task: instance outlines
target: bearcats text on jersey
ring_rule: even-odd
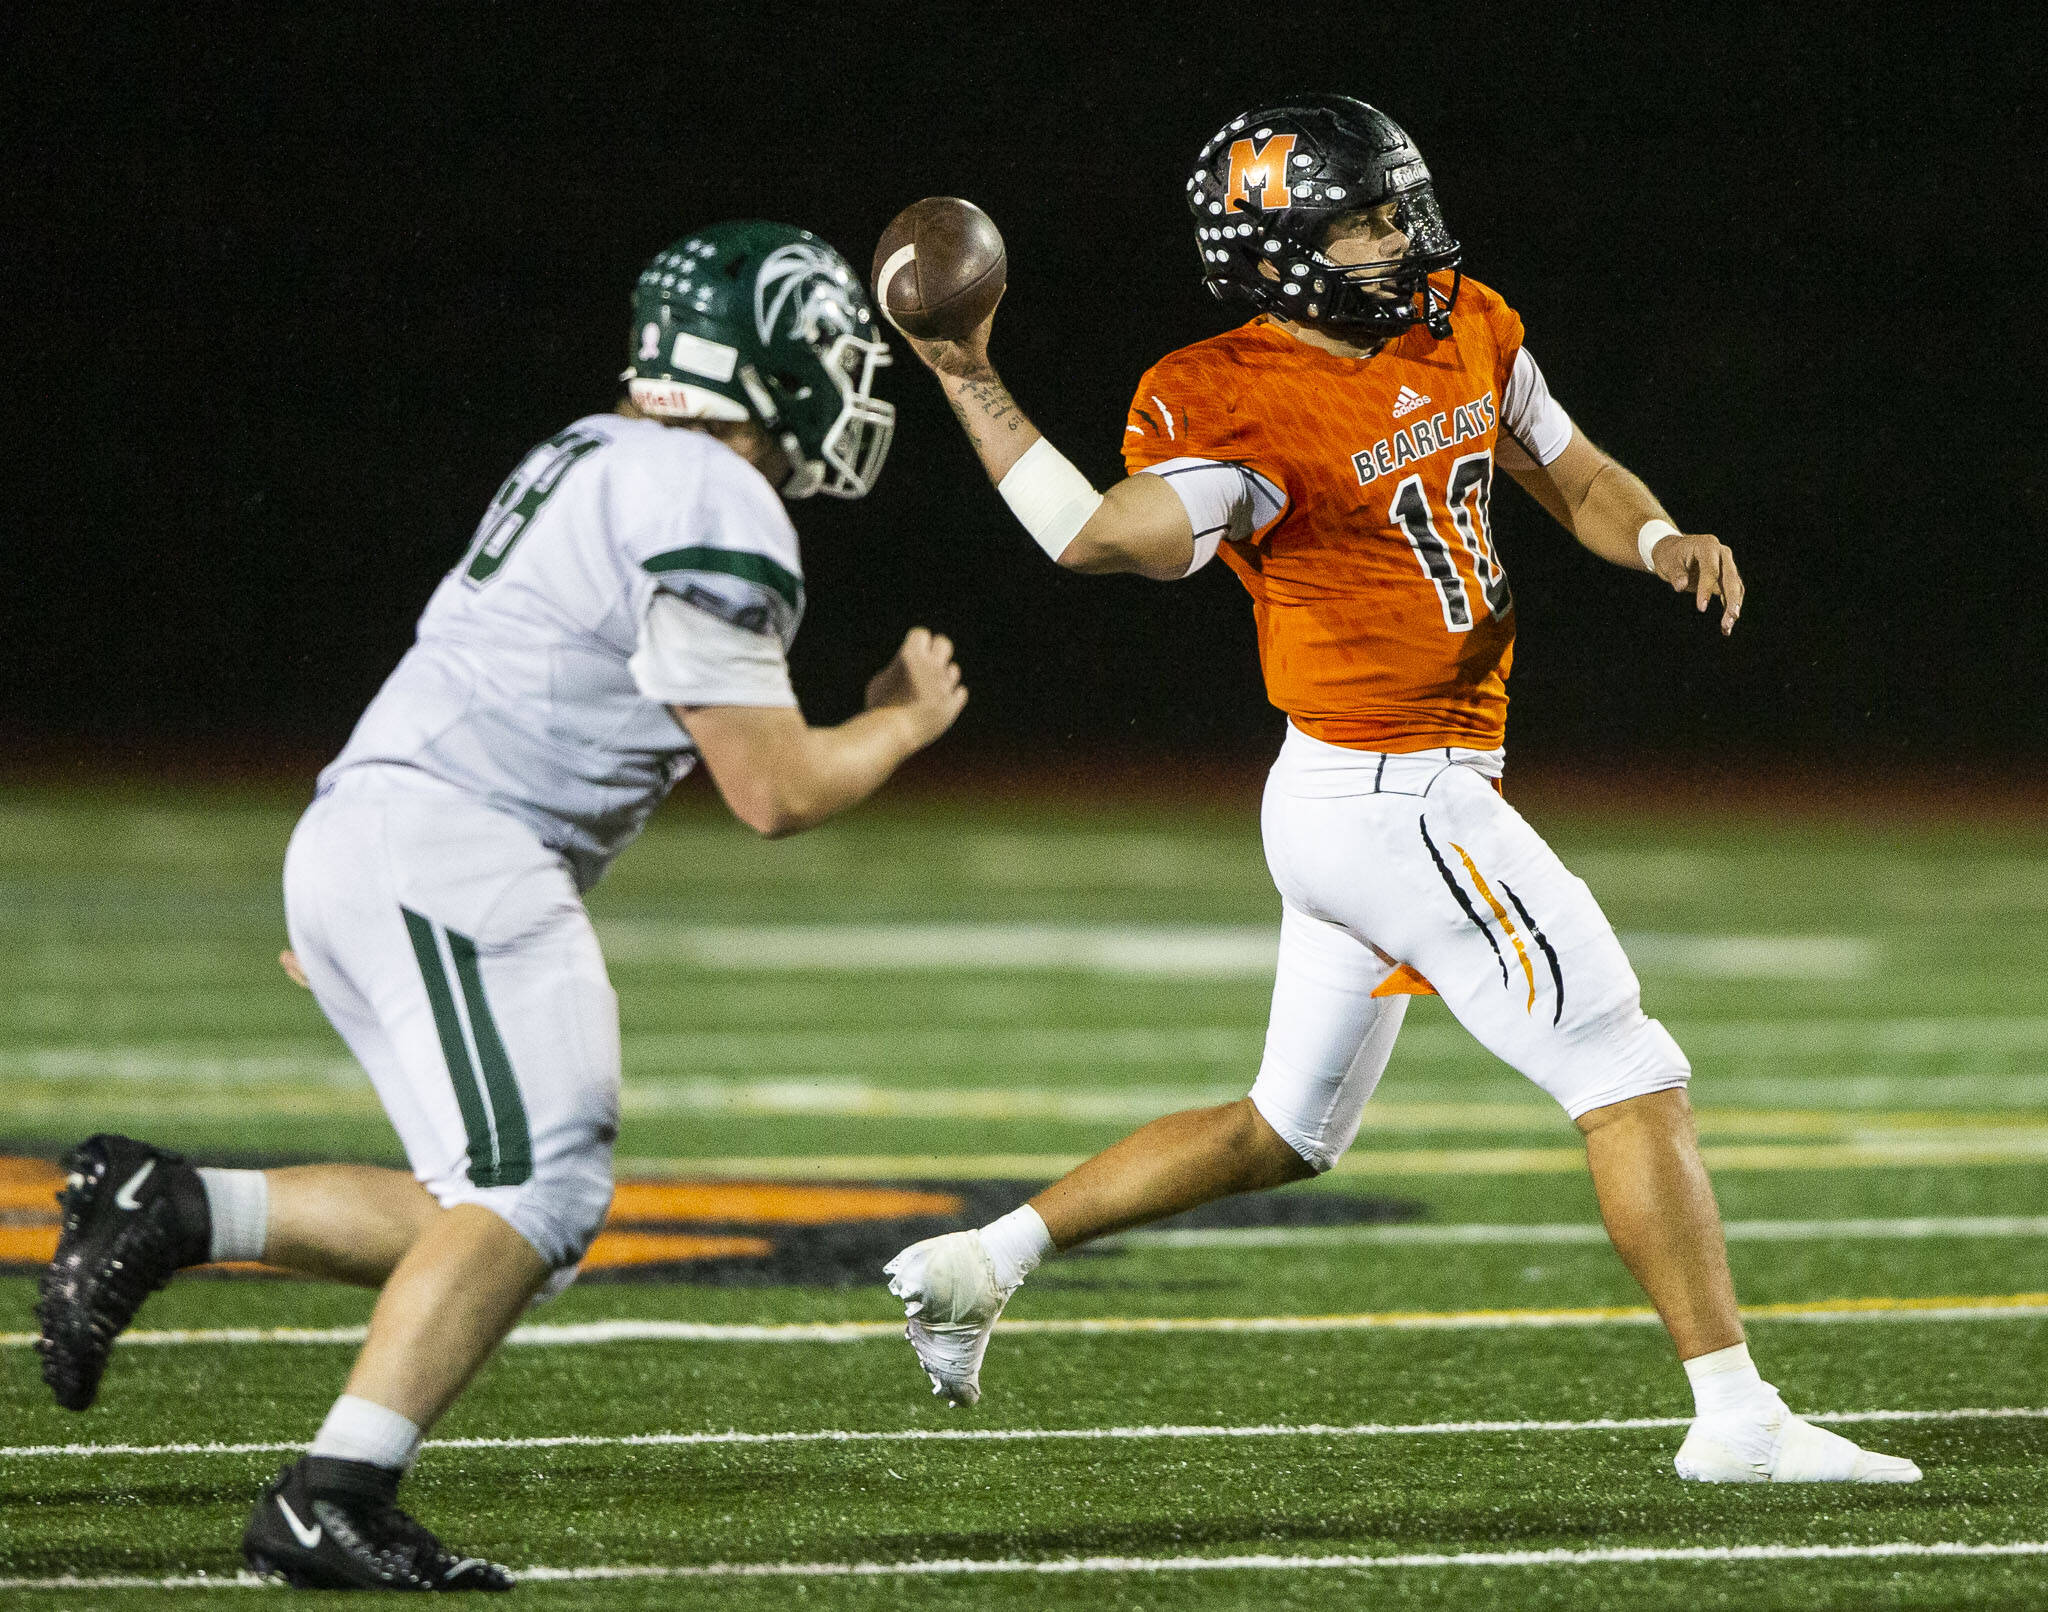
[[[1352,463],[1361,486],[1421,458],[1472,439],[1486,437],[1496,426],[1496,411],[1491,390],[1472,403],[1455,407],[1447,415],[1441,412],[1400,429],[1352,455]]]

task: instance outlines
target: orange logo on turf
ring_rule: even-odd
[[[1240,203],[1252,205],[1254,187],[1259,193],[1256,205],[1265,210],[1285,208],[1291,204],[1291,195],[1286,176],[1287,166],[1298,136],[1288,133],[1274,135],[1261,146],[1250,138],[1239,139],[1232,144],[1229,155],[1229,170],[1224,202],[1226,212],[1237,210]]]

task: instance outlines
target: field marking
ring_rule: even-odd
[[[1078,1153],[909,1154],[635,1157],[616,1160],[618,1173],[650,1178],[846,1181],[986,1180],[1052,1180],[1077,1167],[1086,1156]],[[1706,1143],[1701,1152],[1710,1170],[1822,1171],[2024,1164],[2048,1161],[2048,1128],[2015,1126],[2005,1132],[1988,1126],[1962,1135],[1896,1134],[1841,1141],[1784,1143]],[[1333,1167],[1332,1175],[1376,1177],[1577,1174],[1587,1169],[1582,1145],[1571,1143],[1557,1146],[1433,1149],[1356,1148]]]
[[[910,1154],[625,1157],[614,1162],[621,1179],[832,1183],[996,1180],[1047,1181],[1066,1174],[1085,1160],[1081,1153]],[[1785,1142],[1706,1142],[1700,1151],[1706,1165],[1716,1172],[1854,1171],[2048,1163],[2048,1127],[1987,1125],[1936,1132],[1865,1132],[1844,1140]],[[1356,1147],[1329,1172],[1345,1178],[1475,1177],[1582,1174],[1587,1168],[1583,1146],[1574,1141],[1555,1145],[1448,1148]],[[262,1108],[243,1099],[223,1099],[216,1105],[167,1099],[160,1111],[186,1120],[207,1112],[244,1118],[255,1112],[311,1115],[337,1112],[310,1100],[283,1108]],[[358,1110],[365,1115],[378,1112],[366,1094]],[[117,1112],[135,1113],[134,1105],[121,1105]]]
[[[2048,1555],[2048,1540],[1999,1542],[1899,1541],[1844,1545],[1778,1544],[1296,1556],[1257,1554],[1229,1556],[1009,1558],[805,1563],[777,1562],[562,1567],[530,1566],[513,1570],[516,1580],[529,1583],[772,1578],[875,1578],[1007,1575],[1060,1577],[1102,1573],[1357,1571],[1374,1570],[1729,1563],[1822,1560],[1971,1559],[2021,1558]],[[120,1575],[0,1578],[0,1590],[233,1589],[272,1588],[270,1581],[238,1572],[160,1576]]]
[[[730,1080],[694,1077],[677,1080],[630,1080],[622,1089],[628,1114],[691,1114],[1011,1121],[1036,1120],[1072,1124],[1143,1121],[1174,1110],[1226,1101],[1242,1091],[1242,1083],[1137,1087],[1114,1079],[1095,1089],[1016,1086],[885,1086],[856,1079]],[[1732,1138],[1805,1138],[1856,1150],[1815,1164],[1770,1153],[1722,1160],[1730,1168],[1880,1167],[1886,1164],[2010,1162],[2048,1156],[2048,1130],[2039,1114],[2018,1114],[2011,1103],[1998,1110],[1795,1108],[1734,1108],[1709,1104],[1698,1109],[1700,1131],[1716,1146]],[[1573,1135],[1560,1110],[1543,1101],[1435,1100],[1389,1097],[1368,1105],[1364,1129],[1366,1169],[1398,1173],[1547,1173],[1575,1168],[1576,1148],[1391,1151],[1374,1148],[1379,1139],[1406,1133]],[[378,1106],[367,1081],[255,1089],[212,1080],[206,1097],[174,1092],[115,1101],[123,1111],[197,1116],[375,1114]],[[44,1111],[61,1097],[16,1090],[0,1101],[0,1112]],[[1780,1150],[1789,1144],[1778,1139],[1761,1145]]]
[[[696,1078],[627,1082],[624,1101],[630,1111],[949,1119],[1144,1120],[1182,1108],[1225,1102],[1242,1095],[1242,1082],[1145,1086],[1113,1082],[1104,1087],[882,1085],[853,1078],[756,1080]],[[1973,1112],[1935,1109],[1737,1108],[1710,1104],[1696,1109],[1700,1131],[1706,1136],[1819,1137],[1861,1142],[1982,1140],[1987,1134],[2006,1139],[2041,1133],[2043,1115],[2016,1115],[2008,1108]],[[1401,1131],[1574,1134],[1560,1107],[1539,1097],[1528,1100],[1378,1098],[1365,1109],[1365,1136]]]
[[[1284,1227],[1192,1228],[1128,1232],[1098,1245],[1143,1248],[1244,1248],[1378,1245],[1443,1245],[1608,1244],[1608,1233],[1599,1223],[1463,1224],[1384,1224]],[[2048,1216],[2027,1217],[1934,1217],[1887,1219],[1727,1221],[1722,1228],[1728,1242],[1769,1242],[1819,1240],[1902,1240],[2048,1237]]]
[[[1880,943],[1866,936],[1824,935],[1731,935],[1636,931],[1618,936],[1636,972],[1724,980],[1856,981],[1875,977],[1882,963]]]
[[[732,926],[705,926],[652,918],[598,919],[596,930],[609,960],[620,965],[653,964],[712,972],[799,972],[1052,971],[1166,979],[1271,979],[1277,955],[1276,925],[1151,925],[1031,923],[916,923]]]
[[[1714,1170],[1821,1171],[2029,1164],[2048,1160],[2048,1128],[2039,1113],[1730,1109],[1698,1109],[1705,1163]],[[1023,1092],[891,1092],[868,1088],[823,1090],[785,1082],[775,1089],[705,1096],[628,1081],[622,1106],[633,1115],[682,1114],[881,1118],[912,1122],[968,1120],[1129,1125],[1180,1109],[1228,1100],[1241,1086],[1148,1091],[1125,1088],[1092,1096]],[[1577,1174],[1585,1168],[1582,1148],[1552,1106],[1508,1103],[1404,1103],[1396,1099],[1369,1107],[1360,1143],[1333,1168],[1337,1175],[1383,1176]],[[836,1180],[1053,1179],[1083,1162],[1083,1153],[942,1154],[641,1156],[619,1161],[619,1168],[665,1179]],[[295,1088],[133,1096],[95,1093],[92,1111],[141,1123],[156,1120],[378,1118],[382,1111],[366,1082],[358,1090]],[[1561,1138],[1551,1145],[1400,1148],[1380,1145],[1405,1134],[1461,1133]],[[0,1114],[47,1120],[51,1110],[76,1100],[67,1092],[0,1091]]]
[[[727,1080],[700,1077],[677,1080],[627,1082],[626,1106],[638,1112],[700,1112],[853,1117],[1090,1120],[1151,1118],[1181,1108],[1224,1102],[1242,1094],[1241,1084],[1084,1087],[982,1086],[886,1086],[856,1079]],[[2017,1116],[2008,1109],[1972,1112],[1935,1109],[1737,1108],[1709,1105],[1696,1109],[1700,1131],[1709,1136],[1816,1136],[1862,1141],[1891,1141],[1896,1133],[2025,1134],[2047,1116]],[[1375,1099],[1365,1110],[1365,1135],[1397,1131],[1572,1132],[1558,1105],[1542,1100],[1422,1100],[1397,1096]]]
[[[1174,1333],[1263,1333],[1540,1328],[1659,1324],[1656,1312],[1646,1306],[1592,1308],[1374,1312],[1307,1316],[1046,1318],[1005,1320],[1000,1327],[1004,1335],[1114,1335]],[[744,1343],[846,1343],[903,1337],[901,1320],[732,1324],[653,1319],[621,1319],[579,1323],[533,1323],[514,1328],[505,1341],[512,1346],[565,1347],[648,1341]],[[1818,1323],[2035,1319],[2048,1315],[2048,1292],[2004,1295],[1854,1298],[1744,1306],[1740,1313],[1749,1320]],[[365,1325],[322,1328],[135,1329],[120,1336],[120,1346],[178,1346],[212,1344],[356,1344],[368,1337]],[[0,1347],[32,1347],[36,1333],[0,1333]]]
[[[700,1072],[858,1067],[1039,1065],[1090,1068],[1126,1065],[1255,1062],[1263,1045],[1264,1026],[1192,1025],[1166,1027],[944,1026],[863,1030],[656,1031],[624,1037],[627,1066],[662,1065]],[[1961,1015],[1876,1019],[1845,1017],[1681,1021],[1679,1039],[1694,1059],[1918,1058],[2048,1053],[2048,1015]],[[0,1073],[16,1079],[149,1082],[173,1076],[197,1083],[317,1082],[354,1084],[363,1079],[355,1064],[328,1039],[264,1039],[197,1043],[28,1046],[0,1050]],[[1398,1043],[1397,1062],[1486,1061],[1487,1054],[1454,1023],[1432,1022],[1407,1025]],[[2039,1075],[1971,1075],[1958,1078],[1997,1093],[2010,1081],[2042,1083]],[[1830,1089],[1874,1077],[1792,1077],[1796,1093],[1815,1085]],[[1918,1088],[1920,1077],[1879,1077],[1886,1087]]]
[[[960,922],[871,924],[704,926],[654,918],[598,919],[596,930],[608,957],[622,965],[657,963],[702,971],[763,972],[1052,971],[1159,979],[1270,980],[1278,947],[1277,925],[986,923]],[[1870,937],[1827,934],[1778,935],[1635,932],[1619,937],[1638,971],[1730,980],[1740,979],[1845,981],[1869,978],[1879,970],[1880,946]]]
[[[1593,1432],[1671,1429],[1689,1426],[1692,1418],[1669,1416],[1572,1420],[1475,1420],[1404,1424],[1266,1424],[1232,1425],[1172,1424],[1077,1428],[844,1430],[746,1432],[737,1430],[617,1435],[547,1435],[429,1440],[423,1448],[447,1450],[524,1450],[566,1448],[641,1448],[823,1444],[1123,1441],[1301,1438],[1336,1439]],[[0,1462],[17,1459],[270,1454],[302,1452],[305,1443],[281,1442],[51,1445],[0,1447]],[[2048,1420],[2048,1407],[1970,1407],[1932,1410],[1886,1410],[1807,1414],[1808,1421],[1837,1425],[2006,1420]]]

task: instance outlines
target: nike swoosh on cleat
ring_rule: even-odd
[[[463,1558],[452,1565],[444,1574],[444,1582],[473,1567],[482,1567],[490,1565],[484,1559],[476,1558]]]
[[[157,1160],[151,1158],[117,1191],[114,1201],[118,1208],[127,1211],[135,1211],[141,1207],[135,1195],[153,1171]]]
[[[302,1546],[311,1549],[319,1546],[324,1534],[324,1527],[317,1523],[309,1529],[300,1520],[281,1494],[276,1499],[276,1504],[284,1516],[294,1535]]]

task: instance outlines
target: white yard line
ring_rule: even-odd
[[[621,1435],[562,1435],[429,1440],[426,1448],[454,1450],[524,1450],[566,1448],[639,1448],[813,1444],[1152,1441],[1293,1438],[1340,1439],[1594,1432],[1666,1429],[1690,1425],[1686,1416],[1572,1420],[1475,1420],[1404,1424],[1151,1425],[1072,1428],[998,1429],[968,1428],[743,1432],[738,1430]],[[206,1442],[146,1445],[85,1443],[0,1447],[0,1460],[293,1453],[305,1449],[303,1442]],[[2048,1420],[2048,1407],[1974,1407],[1930,1410],[1887,1410],[1810,1414],[1807,1420],[1827,1424],[1916,1423],[1997,1420]]]
[[[1448,1245],[1607,1244],[1606,1228],[1596,1223],[1502,1224],[1454,1224],[1201,1228],[1130,1232],[1099,1246],[1186,1248],[1242,1248],[1374,1245]],[[1765,1220],[1725,1222],[1723,1230],[1727,1241],[1898,1240],[2048,1237],[2048,1216],[1822,1220]]]
[[[811,1154],[622,1157],[615,1162],[621,1178],[833,1182],[880,1181],[1053,1180],[1084,1162],[1081,1153],[923,1153],[843,1155]],[[1710,1169],[1732,1171],[1833,1171],[2036,1163],[2048,1160],[2048,1126],[2017,1124],[2005,1127],[1985,1125],[1939,1133],[1853,1129],[1839,1139],[1787,1142],[1708,1142],[1702,1153]],[[1554,1145],[1448,1148],[1393,1148],[1372,1137],[1336,1163],[1333,1175],[1384,1180],[1420,1176],[1484,1176],[1585,1173],[1584,1146],[1561,1137]]]
[[[1092,1069],[1148,1065],[1255,1064],[1263,1042],[1263,1026],[1196,1025],[1168,1027],[942,1026],[857,1030],[674,1031],[627,1035],[626,1064],[634,1073],[735,1077],[749,1072],[855,1078],[871,1069],[925,1066],[963,1071],[1028,1066]],[[1694,1059],[1768,1059],[1772,1064],[1839,1057],[1884,1060],[2048,1054],[2048,1016],[1962,1016],[1951,1017],[1700,1020],[1677,1023],[1680,1041]],[[363,1081],[357,1066],[328,1039],[129,1044],[74,1044],[0,1049],[0,1075],[19,1080],[215,1084],[307,1083],[355,1085]],[[2005,1101],[2016,1085],[2048,1092],[2048,1078],[2032,1070],[1948,1075],[1773,1076],[1758,1093],[1785,1092],[1777,1101],[1806,1105],[1819,1099],[1876,1107],[1924,1104],[1926,1091],[1966,1090],[1974,1100]],[[1395,1069],[1419,1063],[1485,1061],[1484,1051],[1453,1023],[1410,1024],[1397,1045]],[[1402,1095],[1413,1098],[1438,1092],[1410,1084]],[[1867,1088],[1885,1093],[1881,1100],[1853,1095]],[[1755,1081],[1708,1072],[1702,1079]]]
[[[1658,1324],[1655,1312],[1643,1306],[1554,1310],[1417,1311],[1306,1316],[1049,1318],[1007,1320],[1000,1324],[1003,1335],[1110,1335],[1188,1333],[1270,1333],[1547,1328]],[[621,1319],[580,1323],[530,1324],[515,1328],[506,1341],[513,1346],[574,1347],[630,1342],[789,1343],[837,1344],[902,1338],[901,1320],[738,1324],[704,1323],[659,1319]],[[2024,1320],[2048,1316],[2048,1295],[2020,1294],[1922,1299],[1879,1298],[1744,1307],[1749,1320],[1827,1324],[1877,1322]],[[221,1344],[346,1345],[362,1342],[368,1333],[363,1325],[326,1328],[137,1329],[121,1335],[121,1347],[168,1347]],[[35,1333],[0,1333],[0,1347],[31,1347]]]
[[[1693,1055],[1788,1058],[1872,1055],[1886,1057],[2000,1053],[2028,1053],[2048,1050],[2048,1015],[1966,1015],[1880,1019],[1848,1018],[1701,1020],[1686,1025],[1685,1046]]]
[[[1064,1123],[1127,1122],[1226,1100],[1243,1089],[1243,1081],[1153,1086],[1110,1077],[1088,1085],[883,1085],[853,1077],[760,1079],[695,1077],[627,1080],[623,1094],[626,1111],[637,1114],[789,1115],[907,1119],[1045,1120]],[[1726,1107],[1726,1084],[1707,1079],[1695,1086],[1702,1132],[1708,1139],[1822,1137],[1863,1144],[1972,1149],[1990,1142],[2006,1153],[2048,1140],[2037,1115],[2019,1110],[2011,1091],[1981,1093],[1975,1110],[1921,1105],[1905,1109],[1875,1109],[1848,1104],[1802,1108],[1785,1106],[1786,1083],[1776,1083],[1766,1107]],[[183,1116],[261,1111],[289,1114],[375,1112],[374,1094],[359,1074],[342,1075],[306,1062],[303,1079],[280,1083],[275,1074],[287,1059],[172,1058],[160,1061],[158,1092],[114,1098],[127,1112],[149,1109]],[[1429,1088],[1399,1083],[1365,1110],[1364,1143],[1398,1132],[1573,1135],[1559,1108],[1535,1094],[1497,1098],[1431,1096]],[[59,1096],[17,1088],[0,1108],[46,1110]],[[132,1051],[118,1062],[119,1074],[137,1085],[144,1064]],[[23,1055],[14,1060],[44,1070],[61,1066]],[[64,1053],[80,1074],[89,1064],[84,1053]],[[1920,1096],[1903,1080],[1896,1096]]]
[[[1020,1085],[934,1086],[882,1085],[851,1078],[762,1080],[692,1079],[628,1081],[624,1096],[628,1111],[819,1115],[906,1118],[1046,1119],[1071,1123],[1108,1119],[1149,1119],[1178,1109],[1221,1102],[1242,1094],[1244,1083],[1136,1085],[1113,1079],[1091,1086],[1055,1087]],[[1915,1109],[1900,1112],[1845,1108],[1726,1108],[1706,1102],[1698,1114],[1705,1135],[1880,1137],[1889,1141],[1897,1128],[1931,1135],[1961,1131],[2019,1133],[2043,1116],[2015,1115],[2009,1108],[1970,1112]],[[1525,1100],[1422,1100],[1398,1093],[1376,1098],[1365,1110],[1365,1134],[1405,1131],[1573,1134],[1560,1108],[1535,1093]]]
[[[713,972],[1057,971],[1169,979],[1271,979],[1277,952],[1277,926],[972,923],[840,925],[704,926],[652,918],[598,920],[597,931],[608,958],[621,966],[655,964]]]
[[[698,970],[751,972],[1068,971],[1129,977],[1270,980],[1277,953],[1277,925],[1143,925],[1028,923],[960,923],[711,927],[651,918],[599,919],[596,929],[609,957],[621,965],[657,963]],[[1879,944],[1869,937],[1836,935],[1744,935],[1641,932],[1620,937],[1639,971],[1725,979],[1853,980],[1873,976],[1881,961]]]
[[[1096,1574],[1340,1571],[1727,1563],[1829,1560],[1936,1560],[2026,1558],[2048,1555],[2048,1540],[1999,1542],[1899,1541],[1843,1545],[1791,1544],[1324,1555],[1316,1556],[1265,1554],[1224,1556],[941,1559],[888,1562],[778,1562],[665,1565],[531,1566],[515,1570],[515,1578],[526,1583],[784,1578],[916,1578],[1003,1574],[1060,1577]],[[243,1589],[267,1587],[267,1582],[247,1573],[161,1576],[118,1575],[0,1578],[0,1590]]]
[[[1181,1108],[1223,1102],[1242,1094],[1243,1082],[1211,1087],[1132,1086],[1116,1080],[1096,1089],[1005,1087],[929,1089],[880,1086],[853,1079],[757,1081],[694,1079],[671,1081],[632,1081],[625,1086],[624,1105],[630,1113],[671,1113],[788,1114],[906,1118],[1048,1119],[1071,1122],[1147,1119]],[[1558,1111],[1530,1108],[1526,1114],[1554,1128]]]

